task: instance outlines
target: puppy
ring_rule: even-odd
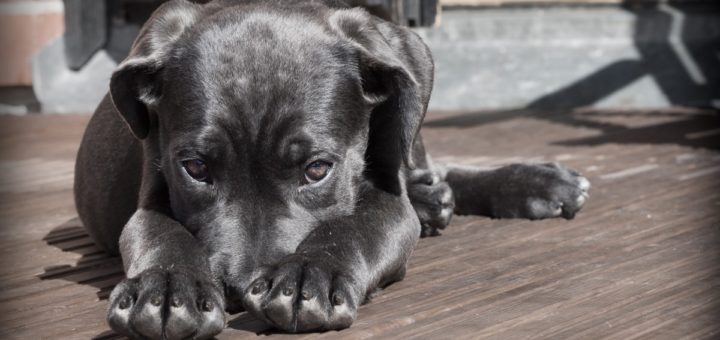
[[[420,235],[435,235],[449,223],[452,213],[484,215],[497,218],[572,218],[586,200],[589,183],[577,173],[555,164],[513,165],[490,171],[431,164],[418,132],[429,101],[433,79],[433,63],[429,50],[415,33],[335,1],[214,1],[204,4],[175,0],[163,4],[143,27],[128,57],[112,75],[109,94],[100,104],[88,126],[77,157],[75,195],[78,212],[91,237],[109,253],[121,255],[128,278],[116,286],[109,299],[108,322],[116,332],[135,338],[209,338],[223,330],[225,312],[245,310],[273,327],[290,333],[348,328],[357,316],[357,309],[373,291],[403,278],[408,259]]]

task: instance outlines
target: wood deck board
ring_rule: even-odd
[[[720,126],[720,117],[714,112],[673,110],[660,112],[577,112],[502,117],[467,113],[430,113],[423,131],[425,142],[435,160],[493,167],[516,161],[557,161],[582,171],[593,183],[589,205],[573,220],[521,221],[457,216],[442,236],[421,240],[411,259],[406,279],[393,285],[360,309],[358,321],[347,331],[277,337],[301,338],[374,337],[453,339],[499,338],[713,339],[720,335],[720,158],[720,135],[710,132]],[[113,338],[104,321],[107,293],[122,277],[122,263],[97,251],[77,221],[72,199],[73,160],[88,116],[0,117],[0,170],[6,174],[0,181],[0,338]],[[232,316],[220,339],[253,338],[267,330],[263,324],[244,313]],[[452,126],[459,116],[463,119],[463,126]]]

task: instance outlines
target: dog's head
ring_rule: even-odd
[[[332,9],[310,4],[291,9],[252,6],[224,7],[216,4],[200,5],[184,1],[172,1],[163,5],[143,28],[131,52],[111,78],[111,96],[115,106],[135,136],[144,140],[148,165],[158,167],[156,173],[166,190],[173,216],[208,245],[215,258],[224,265],[252,266],[256,260],[292,251],[313,227],[353,213],[365,185],[376,185],[397,195],[402,191],[398,172],[404,164],[412,166],[411,149],[425,110],[425,94],[406,62],[412,58],[398,54],[388,41],[390,32],[382,32],[365,11],[356,9]]]

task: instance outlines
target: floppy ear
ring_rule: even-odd
[[[134,135],[139,139],[144,139],[148,135],[150,127],[150,119],[148,107],[153,105],[161,96],[162,85],[158,76],[163,67],[174,44],[186,29],[192,26],[200,16],[202,6],[183,0],[174,0],[164,4],[156,10],[144,26],[135,41],[129,55],[118,67],[111,77],[110,86],[110,96],[115,107]]]
[[[351,42],[358,50],[358,66],[362,80],[362,90],[367,102],[374,106],[370,123],[370,136],[368,150],[370,163],[384,167],[388,171],[394,171],[399,168],[401,159],[410,168],[414,168],[412,152],[414,141],[424,117],[432,85],[432,61],[428,49],[418,36],[406,29],[374,19],[362,8],[335,11],[329,18],[331,27]]]

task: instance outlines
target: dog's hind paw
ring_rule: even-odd
[[[132,338],[153,339],[208,339],[221,332],[225,324],[223,298],[218,289],[206,279],[191,271],[177,270],[150,269],[133,278],[125,280],[116,286],[109,299],[110,303],[107,318],[112,329],[118,333]]]
[[[301,332],[345,329],[356,319],[359,293],[353,287],[352,279],[348,276],[341,274],[340,268],[334,265],[326,258],[297,255],[292,255],[272,268],[264,268],[261,275],[246,288],[243,301],[246,309],[252,314],[270,325],[287,332]]]
[[[571,220],[585,204],[589,197],[590,182],[578,172],[555,163],[546,163],[544,164],[516,164],[497,170],[496,187],[498,192],[492,208],[492,217],[501,218],[518,218],[541,219],[559,217]]]

